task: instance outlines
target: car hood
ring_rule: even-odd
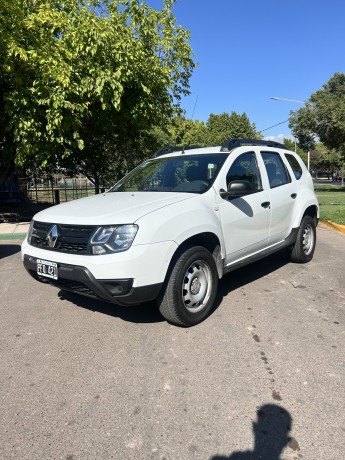
[[[78,225],[108,225],[134,223],[137,220],[145,215],[172,204],[193,198],[196,194],[171,192],[109,192],[104,194],[80,199],[54,206],[38,213],[34,216],[34,220],[43,222],[67,224]]]

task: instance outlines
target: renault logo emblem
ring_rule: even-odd
[[[58,230],[57,225],[53,225],[48,234],[47,237],[49,247],[54,248],[56,244],[59,234],[58,235]]]

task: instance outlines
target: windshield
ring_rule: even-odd
[[[210,154],[181,155],[176,157],[157,158],[146,161],[140,165],[121,180],[109,191],[113,192],[128,192],[147,191],[170,192],[204,193],[210,188],[228,155],[227,153],[214,153]]]

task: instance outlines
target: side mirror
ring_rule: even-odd
[[[230,182],[228,186],[228,190],[226,191],[222,189],[220,191],[220,195],[223,199],[234,198],[245,196],[250,194],[253,193],[253,189],[252,185],[249,181],[245,180],[236,180],[231,182]]]

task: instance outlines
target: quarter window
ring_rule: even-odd
[[[298,161],[296,157],[290,154],[285,154],[285,156],[287,159],[294,174],[296,179],[298,180],[301,178],[302,174],[302,168]]]

